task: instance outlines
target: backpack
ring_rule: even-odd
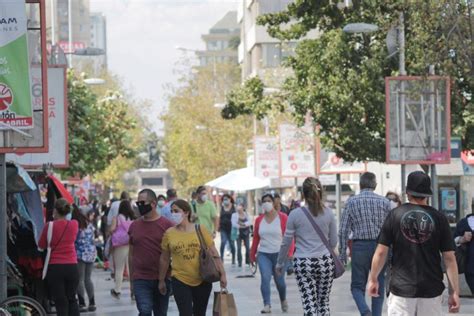
[[[129,244],[129,238],[128,231],[130,226],[132,222],[131,220],[122,220],[120,215],[118,216],[117,217],[117,227],[113,234],[111,240],[113,248],[114,247],[124,246]]]

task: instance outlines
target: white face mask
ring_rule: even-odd
[[[72,213],[68,213],[65,218],[65,219],[69,221],[72,220]]]
[[[398,203],[394,202],[395,201],[390,201],[390,205],[392,210],[398,207]]]
[[[205,200],[206,202],[208,198],[207,195],[201,195],[200,197],[201,201],[205,202]]]
[[[266,213],[271,212],[273,209],[273,203],[271,202],[264,202],[262,205],[262,210]]]
[[[183,220],[183,213],[171,213],[171,220],[174,224],[179,225]]]
[[[163,200],[159,200],[157,203],[157,204],[159,207],[163,207],[165,205],[165,201]]]

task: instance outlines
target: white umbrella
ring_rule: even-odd
[[[206,183],[205,185],[224,190],[233,191],[248,191],[262,188],[270,186],[270,179],[264,180],[258,178],[253,175],[253,168],[244,168],[231,171],[225,175]]]

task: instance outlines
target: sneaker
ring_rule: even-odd
[[[263,309],[261,311],[262,314],[271,313],[271,309],[270,305],[265,305]]]
[[[84,305],[79,305],[79,312],[82,313],[87,312],[88,310],[86,306]]]
[[[116,299],[120,299],[120,293],[115,291],[114,289],[111,289],[110,292],[113,298],[114,297]]]
[[[89,305],[88,307],[88,311],[91,312],[97,311],[96,310],[96,305]]]
[[[282,311],[286,313],[287,311],[288,313],[288,304],[287,300],[283,300],[282,302],[281,300],[281,307]]]

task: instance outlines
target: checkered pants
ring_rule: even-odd
[[[335,267],[334,261],[330,255],[325,255],[318,258],[294,258],[294,265],[297,283],[301,294],[304,313],[305,316],[326,316],[330,315],[329,298],[334,277]]]

